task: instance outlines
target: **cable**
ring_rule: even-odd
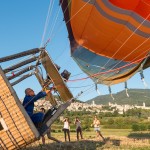
[[[77,13],[72,16],[66,23],[66,26],[79,12],[91,1],[89,0],[77,11]],[[62,30],[64,26],[60,26],[62,27],[58,28],[57,33],[59,32],[60,34],[60,30]],[[57,34],[52,34],[51,38],[51,42],[53,39],[56,35]]]
[[[148,16],[143,20],[145,21],[142,21],[138,27],[133,31],[135,32],[132,32],[132,33],[125,41],[117,50],[113,55],[105,64],[103,67],[104,67],[110,62],[111,58],[113,58],[120,50],[127,42],[132,36],[134,33],[135,35],[135,33],[139,28],[147,19],[150,15],[149,13]],[[144,44],[142,43],[144,43],[150,38],[146,39],[144,42],[143,41],[140,45],[132,51],[125,57],[119,62],[114,66],[110,69],[112,69],[117,65],[123,61],[123,60],[129,56],[136,50],[137,50],[137,48],[138,48],[142,45]],[[100,71],[101,71],[101,70],[100,69]]]
[[[54,28],[54,27],[58,18],[58,17],[60,10],[60,6],[59,9],[57,13],[52,27],[51,32],[47,35],[49,35],[50,38],[53,32]],[[61,6],[62,4],[64,0],[62,0]]]
[[[123,66],[112,70],[109,70],[104,72],[98,72],[98,73],[96,73],[84,78],[76,79],[75,80],[68,80],[68,82],[75,82],[75,81],[85,80],[85,79],[91,78],[91,77],[95,77],[101,74],[107,74],[107,73],[113,72],[117,70],[119,70],[123,68],[127,67],[135,63],[135,62],[133,62],[129,64],[127,64]],[[138,61],[140,61],[141,59],[139,60]],[[137,62],[137,61],[136,61]]]
[[[45,36],[48,24],[49,24],[49,20],[51,15],[51,11],[52,13],[51,9],[53,5],[52,1],[53,3],[53,0],[50,0],[50,2],[47,15],[46,19],[43,33],[40,47],[42,47]]]
[[[85,73],[80,73],[76,74],[71,76],[71,77],[75,77],[83,74]]]
[[[89,84],[91,85],[87,85],[78,87],[68,87],[71,88],[79,88],[91,86],[92,86],[96,84]]]
[[[59,56],[62,56],[65,51],[66,50],[68,45],[69,45],[69,41],[67,45],[67,43],[68,42],[66,42],[64,50],[53,60],[55,61],[61,57]]]
[[[141,22],[143,23],[139,23],[141,24],[133,31],[135,32],[132,32],[132,33],[124,42],[117,50],[112,56],[111,58],[113,58],[120,50],[128,41],[135,33],[147,19],[150,15],[150,14],[144,19],[145,20]],[[109,63],[111,59],[109,59],[105,65],[102,67],[104,67]],[[127,59],[127,56],[129,56],[131,53],[128,55],[123,59],[123,61],[126,57]],[[138,45],[137,49],[139,47]],[[147,41],[147,40],[146,39],[146,41]],[[140,46],[141,46],[141,45],[140,44]],[[135,48],[135,50],[136,50],[136,49]],[[132,52],[133,52],[133,51],[132,50]]]

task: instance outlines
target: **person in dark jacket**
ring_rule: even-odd
[[[46,96],[47,93],[51,91],[42,92],[44,91],[39,92],[36,96],[34,92],[31,88],[27,88],[25,91],[25,97],[23,103],[23,105],[26,111],[30,117],[34,124],[36,124],[41,123],[44,117],[44,113],[42,112],[34,113],[34,102],[35,102],[41,98]]]

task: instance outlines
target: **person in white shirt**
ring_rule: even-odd
[[[68,134],[68,139],[70,143],[70,125],[69,118],[66,117],[63,122],[64,122],[63,131],[64,131],[65,141],[67,141],[67,136]]]
[[[83,138],[81,124],[81,122],[77,116],[74,123],[76,126],[76,130],[77,136],[77,140],[79,140],[79,133],[81,137],[82,140]]]

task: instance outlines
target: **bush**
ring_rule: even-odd
[[[105,124],[106,129],[107,128],[118,129],[127,129],[131,128],[131,123],[126,123],[128,122],[127,119],[127,118],[120,117],[116,117],[114,118],[109,118]]]
[[[83,125],[82,128],[83,130],[87,131],[91,130],[88,128],[91,127],[87,125]]]
[[[52,132],[56,133],[56,130],[55,129],[51,129],[51,133]]]
[[[150,131],[150,125],[147,126],[148,131]]]
[[[114,124],[114,122],[115,122],[113,118],[108,119],[108,122],[106,122],[110,125]]]
[[[58,131],[57,129],[57,132],[61,132],[63,131],[59,129]]]
[[[140,131],[146,131],[147,130],[147,126],[145,124],[141,124],[140,127]]]
[[[140,128],[138,124],[133,124],[132,126],[132,130],[135,131],[140,131]]]
[[[76,132],[76,130],[75,129],[71,129],[70,132]]]

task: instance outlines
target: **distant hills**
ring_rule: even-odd
[[[95,101],[95,104],[99,104],[108,105],[109,102],[114,103],[116,103],[120,105],[128,104],[131,105],[139,105],[139,106],[143,105],[143,102],[145,102],[146,106],[150,106],[150,89],[128,89],[128,91],[129,97],[127,97],[125,90],[122,91],[115,94],[113,94],[113,98],[114,96],[115,100],[112,99],[110,95],[106,95],[98,96],[90,100],[86,101],[86,103],[92,103],[92,101]]]

